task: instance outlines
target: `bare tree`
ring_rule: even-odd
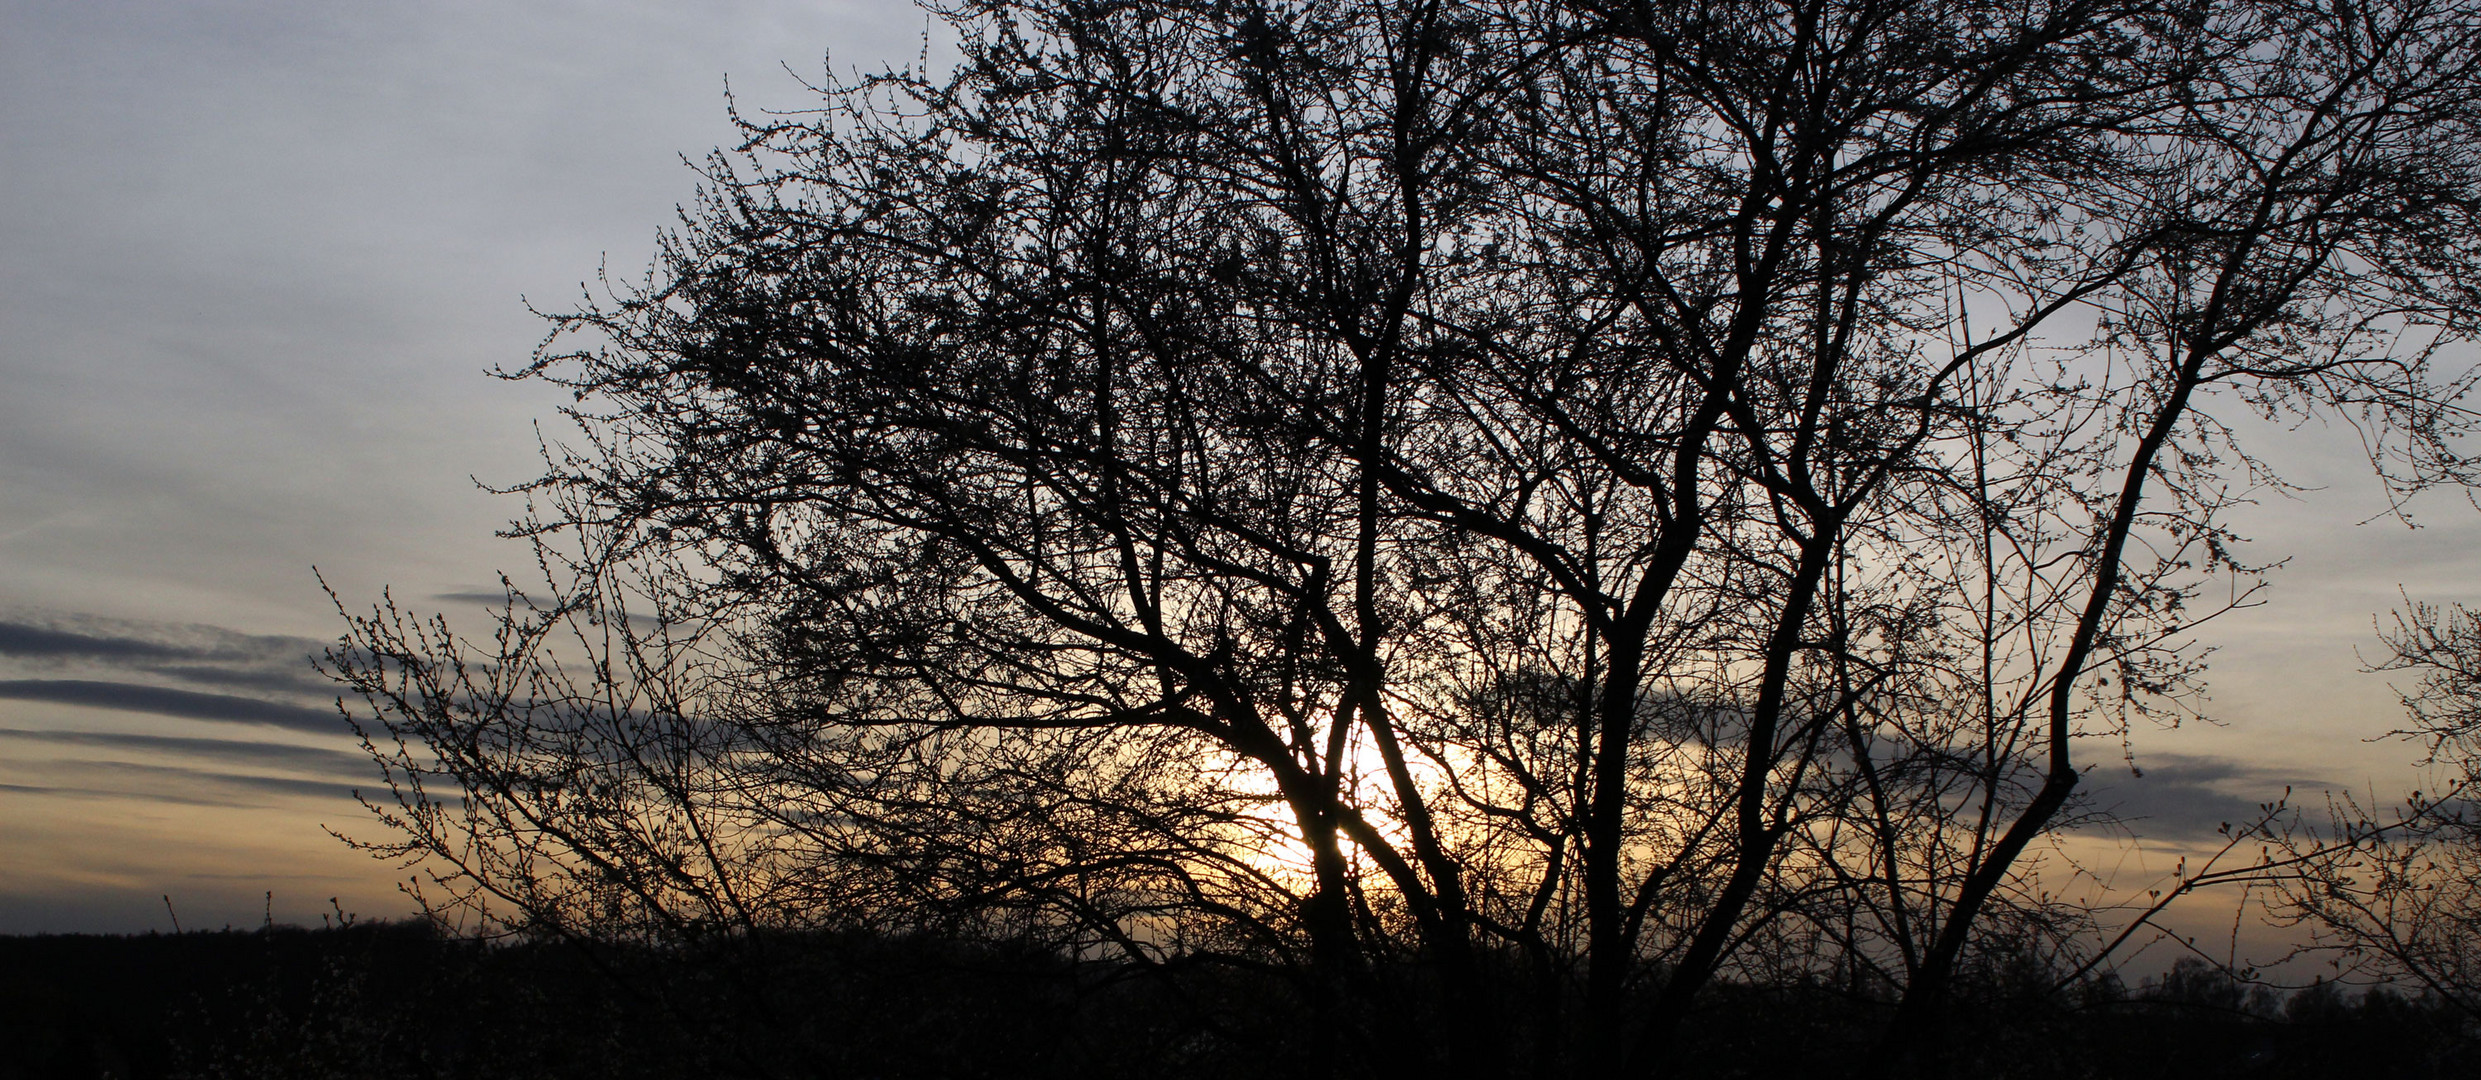
[[[2278,918],[2311,930],[2314,950],[2332,955],[2351,971],[2387,983],[2420,988],[2469,1019],[2481,1020],[2481,822],[2475,819],[2474,797],[2481,788],[2481,616],[2464,607],[2416,603],[2396,614],[2393,629],[2381,636],[2391,654],[2377,669],[2418,672],[2418,682],[2401,696],[2412,724],[2393,734],[2422,743],[2426,752],[2420,764],[2435,771],[2440,790],[2412,793],[2390,813],[2348,794],[2331,797],[2326,828],[2295,828],[2279,837],[2284,860],[2300,870],[2279,880]]]
[[[2432,369],[2476,311],[2476,12],[2460,4],[1531,3],[1096,4],[968,3],[947,12],[966,58],[951,76],[899,71],[823,87],[817,111],[752,118],[644,282],[568,315],[524,376],[573,389],[585,442],[555,451],[526,524],[574,595],[515,608],[492,647],[386,609],[355,621],[336,673],[367,698],[401,852],[442,859],[441,887],[515,925],[721,935],[842,918],[1000,927],[1136,963],[1257,965],[1294,977],[1337,1070],[1662,1072],[1699,993],[1716,979],[1818,971],[1897,999],[1886,1060],[1924,1047],[1982,927],[2045,916],[2023,874],[2077,785],[2075,741],[2182,702],[2194,685],[2194,628],[2255,589],[2219,514],[2268,480],[2218,416],[2327,414],[2362,425],[2380,470],[2403,489],[2461,475],[2466,374]]]

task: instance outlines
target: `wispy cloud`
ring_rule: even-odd
[[[311,669],[310,658],[324,650],[324,643],[294,636],[249,634],[214,626],[109,619],[66,613],[0,615],[0,659],[18,675],[46,674],[97,677],[97,681],[128,682],[127,675],[140,674],[203,686],[241,688],[282,695],[327,697],[334,688]]]
[[[335,685],[307,670],[247,670],[195,664],[155,665],[145,668],[148,672],[202,684],[237,687],[273,692],[329,696],[335,692]]]
[[[308,663],[319,644],[300,637],[249,634],[216,626],[114,619],[70,613],[17,611],[0,617],[0,701],[41,702],[181,719],[208,725],[192,732],[132,731],[80,722],[55,728],[26,722],[0,728],[0,736],[15,752],[0,756],[9,793],[50,798],[140,800],[218,807],[263,807],[303,797],[343,801],[370,766],[344,739],[349,729],[332,704],[334,690]],[[251,730],[326,737],[308,740],[248,737]]]
[[[342,803],[353,799],[354,785],[330,780],[145,764],[115,760],[68,760],[47,763],[46,768],[57,780],[46,785],[0,784],[0,790],[57,797],[97,799],[136,799],[189,805],[244,808],[264,806],[277,799],[305,796]]]

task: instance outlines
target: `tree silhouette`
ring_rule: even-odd
[[[2224,422],[2235,413],[2349,420],[2397,490],[2464,477],[2465,374],[2431,364],[2474,327],[2476,20],[2468,5],[2049,3],[1045,3],[953,8],[965,60],[950,76],[901,70],[822,87],[815,111],[749,118],[645,280],[566,315],[523,377],[574,390],[582,442],[553,448],[529,518],[554,594],[517,602],[490,644],[385,607],[357,619],[330,666],[355,692],[395,797],[377,802],[393,853],[434,859],[434,902],[531,931],[689,941],[850,922],[1019,935],[1162,970],[1217,964],[1279,973],[1305,1002],[1303,1037],[1336,1072],[1665,1071],[1679,1060],[1681,1023],[1715,980],[1814,977],[1895,1002],[1881,1060],[1922,1053],[1984,930],[2039,936],[2062,919],[2026,876],[2077,785],[2076,740],[2182,704],[2198,671],[2193,629],[2255,590],[2220,515],[2270,479]]]
[[[2469,1019],[2481,1019],[2481,878],[2481,820],[2476,820],[2474,798],[2481,789],[2481,615],[2461,605],[2413,604],[2396,614],[2392,629],[2381,636],[2390,654],[2375,670],[2416,672],[2419,680],[2401,697],[2411,723],[2393,735],[2419,742],[2441,788],[2412,794],[2390,815],[2347,794],[2330,797],[2328,828],[2295,827],[2276,836],[2286,862],[2297,862],[2301,872],[2278,878],[2277,918],[2310,930],[2313,951],[2332,955],[2345,970],[2386,983],[2416,988]]]

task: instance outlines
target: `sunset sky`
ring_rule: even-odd
[[[402,869],[351,851],[322,828],[384,840],[349,793],[372,780],[308,659],[340,628],[313,568],[352,606],[381,596],[477,622],[498,570],[528,565],[527,551],[490,535],[522,507],[475,489],[528,476],[538,433],[559,437],[552,395],[485,375],[523,361],[546,328],[525,305],[558,311],[603,267],[633,279],[696,178],[680,159],[730,141],[726,80],[745,110],[804,108],[809,99],[797,76],[912,62],[925,48],[927,17],[902,0],[654,2],[404,0],[388,4],[0,0],[0,403],[0,933],[170,929],[164,896],[186,927],[316,920],[331,898],[361,915],[403,915]],[[2112,858],[2132,885],[2285,787],[2394,792],[2410,784],[2412,747],[2377,741],[2397,713],[2386,677],[2359,673],[2375,616],[2412,597],[2481,604],[2481,515],[2458,493],[2417,502],[2418,531],[2391,517],[2348,429],[2253,429],[2268,459],[2312,493],[2267,499],[2240,519],[2257,562],[2287,559],[2261,606],[2202,628],[2216,653],[2208,722],[2131,733],[2137,778],[2116,743],[2083,746],[2100,804],[2120,806],[2147,842]]]

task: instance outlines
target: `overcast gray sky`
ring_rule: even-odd
[[[525,559],[489,536],[516,508],[475,491],[471,477],[503,482],[525,477],[546,395],[484,377],[489,366],[523,360],[544,329],[522,304],[567,305],[602,262],[633,276],[696,178],[680,163],[734,137],[723,107],[727,76],[746,107],[800,108],[809,100],[794,75],[912,61],[921,51],[926,17],[904,0],[254,2],[250,0],[0,0],[0,395],[0,931],[161,927],[165,892],[188,922],[257,921],[262,892],[274,890],[278,918],[306,919],[333,895],[394,912],[393,871],[345,852],[318,824],[355,825],[360,812],[341,792],[368,778],[348,758],[301,658],[336,629],[310,567],[359,601],[388,584],[414,603],[490,584],[495,568]],[[132,695],[131,685],[278,702],[268,726],[209,699]]]
[[[346,790],[369,782],[304,659],[337,629],[311,567],[359,603],[391,585],[410,605],[455,607],[526,554],[489,536],[516,508],[471,484],[524,478],[548,395],[485,378],[488,367],[522,361],[544,329],[520,300],[559,309],[603,263],[633,276],[696,179],[679,161],[733,138],[722,107],[726,76],[746,108],[801,108],[808,98],[792,74],[909,62],[921,51],[926,19],[903,0],[654,2],[400,0],[388,3],[0,1],[0,428],[0,932],[166,929],[165,894],[188,926],[257,922],[267,892],[277,918],[311,922],[332,895],[362,914],[402,914],[398,870],[344,849],[321,825],[371,834]],[[2095,778],[2152,832],[2131,873],[2161,870],[2216,820],[2294,786],[2400,781],[2407,749],[2366,742],[2393,718],[2385,680],[2356,673],[2355,652],[2402,585],[2421,598],[2481,602],[2481,516],[2457,498],[2425,502],[2426,530],[2389,522],[2346,433],[2310,429],[2278,439],[2270,453],[2297,480],[2327,489],[2247,515],[2261,560],[2292,557],[2264,606],[2217,626],[2215,714],[2227,723],[2134,734],[2144,780],[2106,762]]]

